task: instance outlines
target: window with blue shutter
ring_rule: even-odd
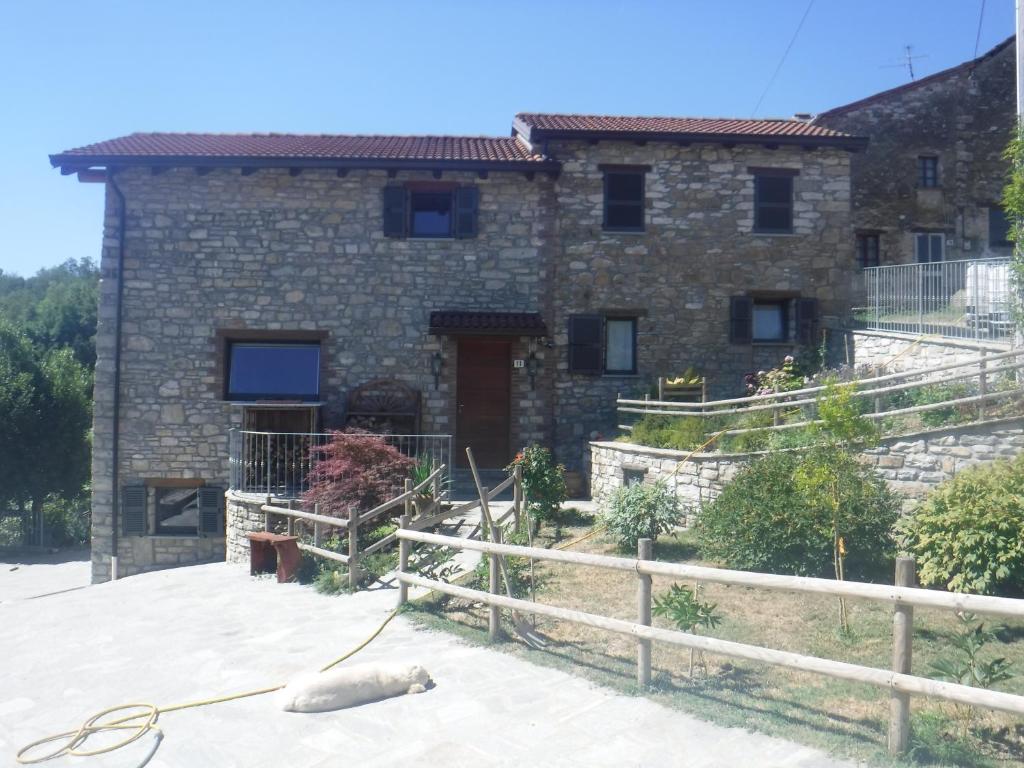
[[[145,485],[127,485],[122,487],[120,499],[120,510],[122,534],[126,536],[141,535],[147,534],[147,489]]]
[[[570,373],[595,374],[600,374],[604,371],[603,346],[603,317],[599,315],[576,315],[569,318],[569,369]]]
[[[197,489],[197,497],[199,532],[203,535],[218,535],[224,533],[224,515],[223,511],[224,489],[220,487],[210,486],[205,486]]]
[[[476,186],[458,187],[455,192],[455,207],[456,211],[455,222],[455,237],[460,238],[471,238],[476,236],[478,231],[477,219],[478,215],[479,191]]]
[[[801,298],[796,300],[796,324],[797,342],[802,345],[812,346],[816,344],[818,313],[817,299],[811,298]]]
[[[753,340],[753,299],[748,296],[733,296],[730,300],[729,329],[729,339],[732,344],[750,344]]]
[[[407,219],[406,210],[407,195],[405,187],[393,186],[386,186],[383,190],[383,235],[390,237],[404,237],[406,233],[406,223]]]

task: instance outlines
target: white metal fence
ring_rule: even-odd
[[[308,489],[308,477],[317,460],[318,448],[331,441],[332,433],[280,433],[231,429],[230,436],[231,489],[242,492],[287,497],[297,497]],[[450,483],[452,435],[385,435],[376,435],[403,454],[433,467],[446,467],[441,483],[446,490]]]
[[[1009,341],[1013,334],[1011,307],[1010,260],[1005,258],[907,264],[865,268],[864,273],[867,305],[859,309],[859,318],[871,329],[981,340]]]

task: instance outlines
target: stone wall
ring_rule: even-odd
[[[229,491],[226,494],[226,561],[237,563],[249,563],[250,555],[250,544],[246,534],[265,530],[265,515],[259,508],[266,503],[266,497]]]
[[[555,263],[553,310],[555,434],[559,457],[573,470],[587,465],[586,439],[615,430],[615,395],[634,396],[650,390],[658,376],[676,375],[691,365],[708,376],[710,398],[742,395],[744,373],[775,367],[797,348],[792,344],[731,344],[729,340],[729,297],[764,292],[819,299],[819,327],[839,325],[846,316],[855,271],[850,212],[849,152],[822,148],[810,153],[798,147],[778,147],[654,144],[608,141],[592,142],[552,142],[549,150],[564,162],[556,187],[560,256]],[[636,376],[582,375],[568,372],[568,319],[571,314],[628,314],[638,317],[638,371]],[[602,164],[646,164],[646,230],[635,234],[602,230]],[[753,233],[754,183],[749,167],[789,168],[800,172],[794,179],[794,234],[769,235]]]
[[[871,139],[867,150],[852,158],[854,225],[858,230],[880,233],[881,265],[915,262],[913,232],[920,230],[943,232],[946,238],[945,260],[1011,255],[1011,247],[989,243],[988,208],[999,203],[1009,166],[1002,156],[1015,125],[1015,46],[1012,39],[977,60],[921,80],[821,114],[814,122]],[[939,157],[939,187],[918,189],[917,158],[922,154]]]
[[[1009,345],[987,342],[973,342],[936,338],[922,338],[916,335],[874,331],[853,331],[850,336],[854,353],[854,363],[857,367],[884,368],[886,373],[892,373],[925,369],[953,363],[975,361],[982,353],[995,354],[1009,351]],[[963,369],[955,369],[935,375],[949,375],[959,372],[977,372],[977,364]]]
[[[1014,457],[1024,451],[1024,416],[975,424],[941,428],[883,440],[879,447],[862,453],[862,458],[882,476],[892,489],[905,498],[904,509],[910,509],[934,487],[968,466],[997,459]],[[617,442],[591,442],[591,484],[594,500],[600,503],[608,498],[630,472],[642,475],[644,482],[666,481],[683,503],[689,525],[698,514],[703,504],[714,499],[742,467],[763,453],[737,454],[696,454],[683,463],[686,452],[650,448]]]

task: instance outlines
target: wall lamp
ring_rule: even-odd
[[[431,372],[434,378],[434,386],[435,390],[439,388],[439,380],[441,375],[443,364],[443,357],[440,351],[436,351],[431,358],[430,364]]]
[[[525,363],[526,370],[530,380],[530,386],[531,390],[535,389],[535,380],[540,368],[540,361],[533,350],[531,351]]]

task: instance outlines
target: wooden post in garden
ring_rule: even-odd
[[[404,539],[399,539],[399,556],[398,569],[399,573],[404,573],[408,571],[408,567],[411,547],[411,542]],[[402,606],[408,601],[408,585],[400,580],[399,585],[399,592],[398,605]],[[400,529],[404,530],[408,528],[410,524],[410,517],[407,512],[400,517]]]
[[[488,612],[488,638],[490,642],[496,642],[500,635],[500,608],[494,605],[489,605]],[[499,595],[499,569],[498,556],[492,552],[489,556],[489,591],[491,595]],[[501,543],[501,530],[496,525],[491,533],[492,539],[495,543]]]
[[[514,476],[513,491],[513,507],[514,529],[519,532],[522,514],[523,499],[522,476],[522,465],[516,464],[513,471]]]
[[[411,496],[405,499],[403,507],[404,513],[407,516],[411,519],[413,517],[414,507]],[[409,494],[413,489],[414,485],[411,478],[407,478],[404,482],[404,493]]]
[[[979,394],[983,397],[988,394],[988,382],[986,357],[987,351],[981,348],[979,360]],[[979,410],[978,415],[979,421],[985,419],[986,404],[984,398],[978,401]]]
[[[637,606],[638,614],[637,623],[646,626],[651,626],[652,577],[648,575],[638,574],[637,599]],[[651,639],[639,639],[637,653],[637,684],[642,687],[649,686],[651,681]],[[651,538],[641,538],[638,542],[638,560],[652,560],[653,547]]]
[[[895,603],[893,614],[893,639],[892,672],[910,675],[912,664],[913,606]],[[888,752],[895,755],[905,753],[909,744],[910,728],[910,693],[892,690],[890,697],[890,717],[888,741]],[[900,557],[896,559],[895,582],[896,587],[913,587],[915,582],[915,560],[910,557]]]
[[[288,515],[286,525],[286,529],[287,535],[291,536],[294,535],[294,518]],[[289,510],[291,510],[293,502],[289,498],[286,503]]]
[[[268,532],[272,530],[271,516],[270,512],[264,511],[264,530]],[[266,497],[266,506],[272,506],[273,500],[272,496],[268,495]]]
[[[314,542],[314,546],[321,547],[322,537],[321,533],[322,529],[319,522],[314,522],[313,534]],[[320,508],[319,503],[314,503],[314,513],[318,515],[320,514]]]
[[[350,508],[347,528],[348,536],[348,569],[349,587],[353,592],[357,589],[359,581],[358,544],[358,536],[359,514],[358,509]]]

